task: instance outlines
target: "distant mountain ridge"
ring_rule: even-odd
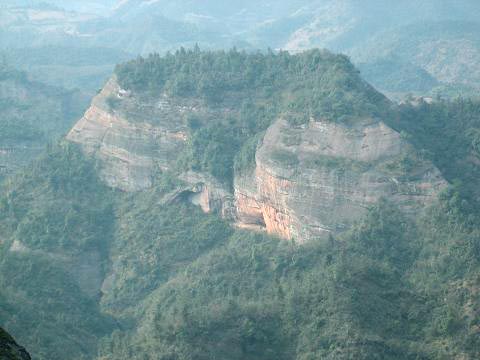
[[[399,77],[411,63],[432,76],[439,84],[408,87],[399,95],[408,92],[430,94],[437,90],[446,94],[473,94],[478,85],[478,76],[468,74],[480,60],[480,54],[477,31],[480,15],[480,5],[477,1],[463,0],[392,1],[325,0],[265,1],[244,1],[240,3],[213,1],[128,0],[115,2],[89,1],[77,6],[78,2],[49,1],[57,7],[51,8],[39,1],[11,2],[0,8],[0,24],[4,24],[0,41],[0,48],[39,48],[52,46],[71,47],[74,42],[76,47],[92,49],[92,56],[99,49],[117,49],[133,55],[172,51],[182,46],[190,48],[197,44],[202,48],[213,49],[235,47],[252,50],[270,48],[296,52],[317,47],[345,53],[356,63],[368,65],[378,61],[400,61],[399,69],[391,68]],[[388,78],[369,72],[370,80],[383,91],[392,92],[383,86]],[[111,55],[111,65],[126,60],[121,56]],[[419,72],[413,83],[424,81]],[[29,33],[29,37],[19,36],[20,31]],[[397,90],[404,87],[392,86]],[[103,80],[108,76],[103,72]],[[417,55],[413,60],[411,54]]]

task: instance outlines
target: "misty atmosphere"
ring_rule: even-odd
[[[275,1],[165,0],[0,0],[0,360],[480,360],[480,2],[476,0],[279,0]]]

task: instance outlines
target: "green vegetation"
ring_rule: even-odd
[[[6,183],[0,203],[0,220],[9,220],[2,223],[13,233],[13,238],[22,239],[22,243],[32,249],[41,249],[45,251],[51,251],[55,249],[70,250],[80,249],[84,250],[101,244],[104,238],[109,234],[104,232],[108,229],[108,219],[112,218],[111,207],[103,201],[107,192],[97,179],[94,168],[73,145],[67,143],[49,149],[45,155],[34,162],[29,172],[21,174]],[[93,208],[90,202],[96,198],[100,201]],[[17,187],[23,190],[17,191]]]
[[[97,179],[94,162],[85,158],[75,145],[61,144],[52,148],[27,171],[3,185],[0,223],[3,241],[0,250],[0,309],[0,319],[38,359],[62,359],[66,350],[72,359],[94,359],[98,348],[98,359],[298,359],[448,359],[463,353],[478,358],[478,321],[480,258],[479,230],[480,214],[472,199],[465,199],[457,187],[447,190],[435,205],[416,221],[405,216],[385,199],[371,209],[367,217],[344,235],[299,246],[264,235],[234,229],[215,215],[204,215],[198,208],[182,203],[160,205],[158,200],[177,186],[170,174],[161,175],[153,189],[138,194],[121,194],[108,189]],[[87,259],[92,253],[97,270],[84,273],[91,277],[99,276],[100,282],[85,282],[81,273],[93,263]]]
[[[430,158],[450,183],[461,183],[461,192],[468,198],[467,192],[478,194],[478,179],[480,175],[478,163],[480,156],[478,150],[480,122],[480,101],[459,99],[452,101],[439,100],[431,104],[422,101],[418,106],[409,104],[401,106],[396,117],[391,120],[390,125],[398,130],[408,134],[408,138],[417,149],[421,150],[423,155]]]
[[[141,359],[146,356],[162,359],[319,359],[428,359],[449,358],[466,351],[474,357],[478,355],[475,319],[466,315],[464,305],[473,300],[472,310],[480,300],[472,288],[458,289],[455,280],[457,275],[469,282],[466,272],[452,275],[463,268],[460,262],[449,262],[457,256],[469,259],[469,270],[478,274],[479,264],[473,248],[463,248],[451,255],[450,246],[464,236],[442,226],[445,248],[438,254],[431,253],[429,247],[423,245],[423,239],[431,239],[436,247],[440,245],[432,236],[444,219],[428,216],[421,220],[418,227],[384,200],[371,210],[367,218],[348,233],[338,239],[298,247],[263,235],[237,231],[231,235],[225,234],[216,239],[214,247],[157,287],[135,313],[140,313],[139,322],[143,325],[139,331],[118,331],[102,342],[101,359]],[[442,197],[439,213],[450,212],[453,193]],[[445,265],[456,269],[447,276]],[[424,268],[427,263],[437,265],[436,269]],[[459,217],[452,216],[450,224],[459,222]],[[446,300],[439,294],[449,294]]]
[[[35,44],[32,48],[28,45],[20,48],[7,46],[8,51],[3,52],[6,59],[20,69],[28,72],[29,77],[37,81],[57,87],[62,87],[68,89],[79,89],[83,92],[88,92],[89,95],[93,96],[96,90],[109,78],[116,64],[130,59],[134,56],[122,50],[117,50],[110,47],[99,47],[82,45],[80,41],[75,43],[60,45],[57,42],[54,46],[50,45]]]
[[[234,168],[235,174],[239,175],[255,168],[255,158],[256,152],[260,142],[265,134],[264,132],[260,132],[256,135],[245,142],[240,150],[236,156],[235,155]]]
[[[311,168],[320,167],[326,168],[332,170],[341,171],[345,171],[349,170],[359,172],[364,172],[372,165],[367,162],[338,157],[322,155],[318,156],[318,155],[313,158],[306,160],[306,166]]]
[[[232,229],[227,223],[222,221],[215,215],[205,216],[199,208],[180,203],[167,206],[159,206],[158,199],[168,190],[161,185],[150,191],[125,197],[117,202],[116,210],[117,224],[114,235],[114,240],[110,247],[110,257],[118,257],[123,260],[114,266],[116,275],[111,287],[102,299],[102,306],[109,312],[113,312],[121,318],[129,314],[129,308],[134,307],[143,302],[156,288],[170,280],[175,274],[183,272],[186,265],[194,261],[202,255],[207,253],[220,244],[232,233]]]
[[[0,225],[2,241],[0,245],[0,271],[1,307],[9,310],[0,312],[0,320],[12,334],[21,334],[19,338],[38,359],[64,359],[66,351],[71,359],[89,359],[95,354],[97,339],[111,331],[114,322],[99,311],[98,294],[84,289],[91,287],[90,281],[96,282],[95,277],[103,277],[106,264],[106,252],[113,233],[113,211],[111,199],[111,191],[98,181],[92,162],[84,158],[80,150],[72,144],[61,144],[51,148],[27,170],[6,181],[2,186],[2,194],[0,198]]]
[[[378,89],[390,92],[399,92],[408,93],[408,92],[428,94],[433,88],[439,85],[439,81],[422,68],[413,64],[404,62],[398,59],[381,59],[368,63],[358,65],[360,69],[363,77]]]
[[[277,150],[271,154],[271,159],[276,162],[286,166],[289,167],[293,167],[299,163],[298,157],[293,153],[286,150]]]
[[[219,124],[211,123],[199,128],[191,127],[191,136],[188,141],[188,147],[180,161],[182,166],[186,169],[192,169],[198,171],[204,171],[210,173],[218,179],[230,185],[233,183],[233,173],[235,156],[242,143],[246,137],[236,125],[233,120],[230,124]]]
[[[23,116],[25,112],[32,111],[32,104],[20,100],[14,97],[10,97],[3,95],[0,99],[0,105],[2,109],[2,116],[0,119],[0,141],[17,139],[32,140],[39,138],[43,135],[40,129],[31,123],[25,123],[24,116]],[[11,67],[7,63],[2,63],[0,66],[0,82],[10,84],[11,90],[13,91],[16,84],[24,85],[28,83],[26,74]],[[28,119],[27,121],[32,120],[34,119]]]
[[[25,165],[36,156],[47,143],[56,139],[65,133],[76,119],[80,117],[87,104],[86,98],[76,91],[69,91],[35,82],[29,80],[27,74],[13,68],[4,62],[0,62],[0,86],[2,90],[0,94],[0,106],[2,110],[0,118],[0,152],[4,152],[0,159],[0,165],[9,173],[13,172]],[[4,175],[0,174],[0,181]]]
[[[325,118],[336,121],[346,116],[369,115],[382,112],[386,103],[382,95],[361,79],[357,71],[344,55],[335,55],[326,51],[313,50],[297,55],[291,55],[287,52],[275,53],[271,52],[250,54],[233,50],[229,51],[205,52],[197,48],[193,50],[181,50],[163,57],[156,54],[117,66],[116,71],[120,85],[125,88],[140,92],[147,92],[151,94],[157,94],[164,91],[172,96],[201,98],[210,104],[222,104],[227,103],[246,90],[250,92],[255,91],[257,97],[279,100],[277,113],[291,112],[295,115],[308,116],[303,120],[308,121],[310,116],[317,118]]]
[[[373,359],[392,360],[480,358],[479,314],[480,302],[480,208],[478,204],[479,103],[461,100],[453,102],[401,106],[390,122],[426,156],[432,159],[452,184],[429,209],[415,219],[404,214],[385,198],[380,201],[349,232],[300,245],[261,234],[236,229],[214,214],[204,214],[196,207],[180,200],[165,204],[161,200],[181,185],[174,172],[158,173],[153,189],[128,195],[108,188],[99,180],[97,164],[72,144],[62,143],[51,147],[25,171],[5,181],[0,190],[0,322],[40,360],[80,359],[123,360],[193,360],[202,359],[253,360]],[[262,134],[275,117],[314,111],[308,106],[309,96],[318,97],[322,116],[335,108],[340,121],[343,115],[376,114],[365,101],[359,109],[355,102],[370,94],[372,103],[377,110],[385,106],[384,98],[374,91],[356,92],[363,85],[345,58],[315,51],[296,56],[280,54],[208,53],[195,50],[162,57],[154,56],[120,66],[117,71],[121,84],[149,98],[165,91],[179,97],[200,97],[211,109],[232,108],[218,117],[201,116],[185,119],[190,131],[189,144],[178,166],[208,172],[225,181],[232,181],[233,169],[241,173],[253,168],[255,153]],[[366,164],[320,156],[315,166],[363,171]],[[415,159],[406,156],[391,165],[391,171],[408,172],[415,168]],[[276,154],[273,159],[293,165],[299,160],[290,152]],[[200,88],[198,75],[204,73],[207,81]],[[333,93],[325,98],[322,94],[329,88]],[[252,75],[242,69],[251,68]]]
[[[231,185],[233,181],[233,168],[241,169],[250,167],[254,159],[251,152],[260,135],[277,118],[281,116],[299,126],[312,118],[342,121],[359,116],[376,116],[386,111],[388,104],[385,98],[360,78],[358,72],[345,56],[332,54],[326,51],[313,50],[297,55],[291,55],[286,52],[248,53],[235,50],[211,52],[200,51],[198,47],[192,50],[181,50],[163,57],[156,54],[117,66],[116,73],[121,86],[147,98],[157,98],[160,94],[165,93],[177,99],[200,99],[205,107],[221,110],[213,116],[196,115],[192,118],[187,119],[191,133],[188,150],[182,162],[185,168],[209,172],[223,182]]]
[[[477,65],[479,56],[480,42],[477,35],[480,29],[478,22],[474,21],[422,21],[417,22],[413,21],[406,25],[378,33],[359,45],[355,46],[349,53],[359,65],[366,79],[381,91],[411,93],[424,96],[437,94],[454,98],[458,96],[478,96],[478,85],[480,77],[480,72]]]
[[[85,105],[85,99],[76,92],[48,86],[43,84],[30,81],[26,73],[17,70],[4,63],[0,63],[0,83],[4,88],[0,97],[0,105],[2,109],[2,115],[0,119],[0,141],[13,140],[41,140],[45,141],[45,137],[52,137],[51,133],[58,134],[67,130],[74,118],[79,116]]]

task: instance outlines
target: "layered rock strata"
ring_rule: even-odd
[[[161,107],[155,110],[149,122],[130,118],[127,113],[113,109],[114,104],[121,102],[127,103],[136,108],[129,110],[133,113],[143,114],[145,110],[141,106],[129,93],[121,89],[114,78],[108,82],[99,95],[94,98],[92,104],[83,117],[73,128],[67,136],[68,140],[81,144],[86,152],[92,154],[100,160],[101,168],[101,176],[109,186],[128,191],[136,191],[150,187],[156,171],[168,168],[177,155],[183,148],[186,138],[186,132],[181,120],[176,123],[161,121],[165,114]],[[151,125],[158,122],[158,126]]]
[[[238,224],[243,227],[263,227],[270,233],[288,239],[294,239],[301,242],[317,237],[338,233],[347,229],[381,198],[386,198],[398,205],[407,213],[415,213],[433,200],[446,183],[437,169],[429,162],[420,158],[398,133],[381,122],[370,119],[358,119],[350,124],[340,124],[324,121],[312,121],[302,126],[293,126],[281,118],[270,127],[257,151],[255,170],[236,178],[235,193]]]
[[[446,184],[439,171],[428,161],[422,158],[400,135],[381,121],[370,118],[356,118],[348,122],[316,121],[312,119],[309,123],[301,126],[290,124],[286,119],[279,119],[270,126],[257,150],[254,169],[243,174],[235,174],[234,195],[211,176],[202,173],[188,172],[179,176],[183,184],[159,201],[164,202],[186,200],[198,205],[206,212],[217,211],[225,218],[234,220],[239,227],[266,231],[277,236],[301,242],[342,232],[347,229],[381,198],[386,198],[396,204],[408,214],[414,214],[431,202]],[[100,164],[100,175],[108,185],[126,191],[137,191],[153,186],[153,180],[158,173],[174,166],[186,144],[188,133],[185,119],[187,114],[209,110],[191,103],[179,103],[163,95],[158,99],[141,99],[120,88],[113,77],[94,100],[90,108],[67,136],[68,140],[81,144],[84,150],[97,158]]]
[[[125,191],[138,191],[151,187],[156,175],[175,166],[179,156],[186,146],[187,136],[186,115],[209,110],[201,109],[194,104],[177,103],[165,96],[155,99],[141,99],[120,88],[114,76],[93,100],[91,106],[80,120],[67,135],[67,139],[81,145],[85,152],[92,155],[99,161],[101,178],[110,186]],[[165,202],[181,199],[187,200],[199,206],[206,212],[219,211],[225,218],[232,218],[233,196],[222,184],[211,176],[194,172],[188,172],[178,176],[185,185],[181,185],[174,191],[160,201]]]

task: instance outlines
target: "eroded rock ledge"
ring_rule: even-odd
[[[312,120],[303,126],[294,126],[284,119],[279,119],[271,125],[257,151],[254,169],[243,174],[235,174],[234,194],[209,175],[191,172],[179,176],[184,184],[167,196],[162,202],[185,200],[200,206],[205,212],[216,211],[242,228],[266,231],[277,236],[301,242],[346,230],[382,197],[389,199],[409,214],[413,214],[433,200],[446,183],[437,169],[428,161],[422,159],[398,133],[380,121],[369,118],[358,118],[346,123]],[[183,114],[209,110],[176,103],[167,97],[151,102],[139,100],[119,86],[113,77],[93,102],[90,108],[67,136],[68,140],[81,144],[84,150],[98,159],[101,165],[100,176],[109,186],[128,191],[137,191],[151,187],[156,173],[171,168],[186,145],[188,133]],[[118,109],[111,104],[116,102],[122,104]]]
[[[152,178],[157,170],[165,169],[169,167],[183,147],[186,140],[186,128],[180,120],[176,123],[160,121],[164,115],[161,108],[157,108],[150,122],[127,119],[124,113],[118,112],[111,108],[110,104],[116,101],[128,102],[128,93],[120,88],[113,77],[94,100],[82,119],[74,126],[67,136],[68,140],[81,144],[85,151],[97,157],[101,162],[102,166],[100,175],[109,186],[128,191],[137,191],[152,186]],[[159,122],[159,126],[152,126],[153,122]],[[143,109],[137,108],[138,113],[142,113]]]
[[[253,171],[236,178],[235,189],[237,220],[241,227],[260,226],[270,233],[285,238],[303,242],[313,238],[343,231],[351,226],[353,222],[363,216],[368,208],[384,196],[398,205],[407,213],[414,213],[431,202],[446,184],[439,171],[429,162],[419,157],[407,142],[401,139],[400,134],[379,121],[371,119],[359,119],[351,124],[337,124],[325,121],[313,121],[301,127],[290,125],[286,120],[278,120],[268,130],[256,154],[256,166]]]

